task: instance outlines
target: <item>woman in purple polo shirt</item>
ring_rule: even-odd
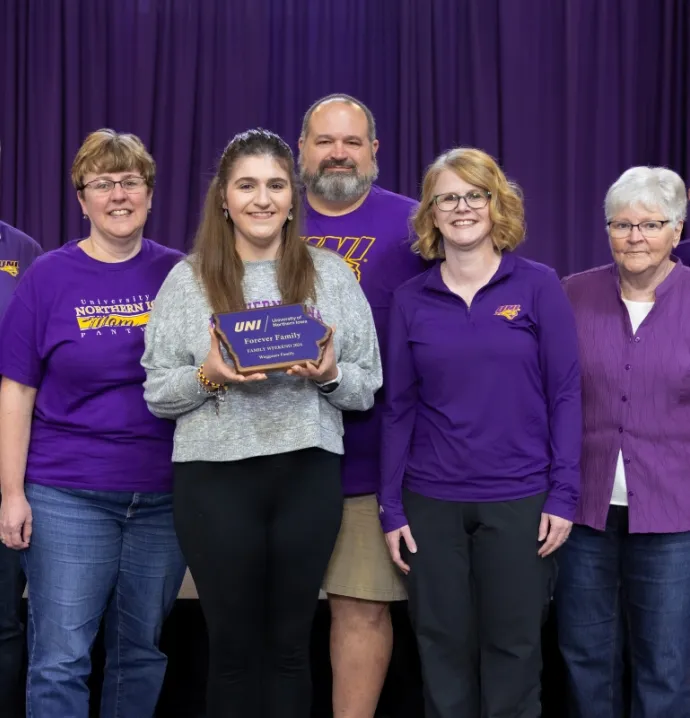
[[[518,190],[484,151],[460,148],[439,157],[427,171],[415,223],[419,251],[425,259],[444,260],[425,273],[407,282],[395,294],[391,310],[382,456],[381,519],[393,559],[407,576],[409,606],[422,661],[427,718],[535,718],[540,715],[541,625],[554,583],[554,551],[567,539],[578,498],[581,412],[576,336],[572,312],[554,271],[512,253],[524,237],[523,204]]]
[[[141,237],[154,192],[155,163],[138,138],[101,129],[87,137],[73,163],[72,178],[83,213],[90,221],[90,235],[39,257],[24,275],[6,311],[1,330],[0,357],[0,476],[3,499],[0,511],[0,538],[6,546],[20,551],[29,589],[27,714],[35,718],[88,718],[90,651],[104,618],[106,659],[100,717],[152,718],[167,664],[158,647],[164,617],[174,603],[185,568],[174,530],[171,489],[174,424],[151,415],[143,398],[144,370],[139,363],[144,349],[144,332],[155,296],[180,254]]]
[[[567,666],[571,718],[620,718],[631,702],[631,715],[643,718],[678,718],[690,716],[690,491],[687,484],[690,467],[690,327],[687,318],[690,301],[690,269],[670,256],[680,239],[687,204],[684,183],[676,173],[664,168],[635,167],[625,172],[609,190],[604,203],[613,264],[566,278],[564,284],[576,316],[582,372],[584,426],[582,464],[582,492],[570,540],[560,554],[560,574],[556,598],[560,647]],[[631,666],[631,693],[624,695],[624,650]]]

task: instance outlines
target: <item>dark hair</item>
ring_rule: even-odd
[[[349,95],[341,93],[334,93],[318,100],[308,109],[303,118],[301,132],[301,138],[303,139],[307,137],[309,130],[309,126],[313,113],[322,105],[328,102],[341,102],[347,104],[353,104],[361,109],[364,113],[367,119],[368,129],[368,138],[371,143],[376,139],[376,126],[375,119],[372,112],[364,103]]]
[[[223,210],[228,182],[235,164],[240,159],[252,156],[269,156],[276,160],[288,174],[291,182],[293,219],[285,223],[278,261],[277,282],[282,300],[285,304],[304,303],[307,299],[316,300],[316,272],[313,260],[307,245],[301,238],[301,202],[292,152],[289,147],[277,134],[261,129],[253,129],[236,135],[226,147],[220,159],[217,172],[209,187],[194,244],[195,269],[204,288],[213,311],[218,313],[238,311],[245,307],[242,285],[244,267],[235,245],[235,233],[232,221],[226,219]]]

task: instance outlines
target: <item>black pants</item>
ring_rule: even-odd
[[[505,502],[485,503],[464,503],[435,500],[405,490],[404,506],[418,549],[416,555],[405,551],[404,559],[411,567],[407,581],[411,619],[417,637],[424,681],[426,718],[536,718],[540,717],[541,629],[555,579],[555,565],[552,557],[538,558],[538,531],[545,495]]]
[[[340,479],[340,456],[318,449],[306,450],[227,463],[197,462],[176,464],[174,494],[175,522],[180,543],[197,588],[209,635],[209,669],[206,718],[306,718],[310,714],[311,686],[309,669],[311,628],[322,580],[339,530],[343,503]]]
[[[24,715],[22,682],[25,645],[25,638],[20,619],[21,598],[25,584],[25,579],[20,567],[20,552],[6,547],[0,543],[0,715],[4,718],[17,718]]]

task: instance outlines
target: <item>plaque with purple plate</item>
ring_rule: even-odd
[[[212,320],[215,331],[234,363],[236,371],[241,374],[246,374],[276,370],[283,370],[295,365],[305,365],[310,362],[318,366],[321,362],[326,344],[331,334],[331,329],[322,322],[309,315],[303,305],[293,304],[256,308],[235,312],[214,314]]]

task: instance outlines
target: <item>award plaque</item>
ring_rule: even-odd
[[[254,373],[286,369],[296,365],[305,365],[310,362],[318,366],[321,362],[326,344],[331,334],[331,329],[322,322],[309,315],[303,305],[293,304],[255,308],[237,312],[214,314],[212,318],[214,330],[233,361],[237,372],[244,375]]]

